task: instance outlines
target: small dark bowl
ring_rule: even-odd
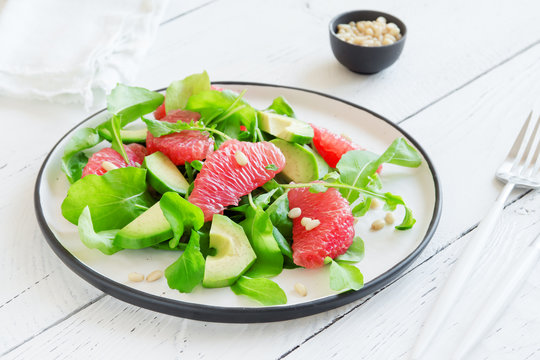
[[[344,13],[333,18],[329,24],[330,40],[332,50],[337,60],[343,65],[354,72],[365,74],[371,74],[376,73],[392,65],[399,57],[403,49],[407,33],[405,24],[399,19],[389,14],[377,11],[363,10],[357,10]],[[351,44],[342,40],[337,37],[337,28],[338,24],[347,24],[352,21],[374,21],[380,16],[386,17],[387,23],[393,22],[399,27],[402,37],[393,44],[375,47],[368,47]]]

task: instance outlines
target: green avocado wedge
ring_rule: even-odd
[[[163,213],[159,201],[128,224],[117,233],[113,243],[116,246],[127,249],[137,249],[146,248],[172,238],[173,234],[172,228]]]
[[[125,129],[120,130],[120,135],[122,139],[122,142],[127,144],[132,143],[145,143],[147,138],[147,134],[148,132],[147,128],[140,128],[142,129],[124,130]],[[109,129],[104,127],[98,127],[97,130],[100,136],[112,143],[113,138],[111,133]]]
[[[158,151],[150,155],[146,156],[142,166],[148,170],[147,177],[148,183],[158,192],[162,194],[171,191],[184,195],[187,191],[189,187],[189,184],[182,174],[167,156]]]
[[[275,113],[259,111],[258,114],[260,129],[278,138],[291,142],[299,144],[307,144],[313,139],[314,133],[313,129],[310,124],[294,118],[281,115]]]
[[[256,259],[256,255],[252,248],[248,239],[242,227],[223,215],[214,215],[210,231],[210,237],[209,244],[210,248],[214,248],[216,252],[214,256],[207,255],[203,281],[203,286],[208,288],[225,287],[234,283],[241,275],[247,271]]]
[[[284,176],[287,180],[299,183],[304,183],[314,181],[320,178],[319,162],[317,161],[316,154],[306,146],[288,142],[281,139],[274,139],[270,141],[281,150],[286,160],[285,166],[280,174]]]

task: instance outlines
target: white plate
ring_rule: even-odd
[[[429,159],[421,147],[399,127],[378,115],[351,103],[323,94],[307,90],[266,84],[226,82],[217,84],[236,91],[247,89],[245,97],[255,108],[266,108],[277,95],[286,98],[299,118],[349,136],[358,144],[376,153],[381,153],[398,137],[404,137],[422,153],[424,161],[419,168],[412,169],[384,164],[382,175],[384,190],[401,196],[412,210],[417,221],[412,230],[399,231],[388,225],[378,232],[370,232],[370,224],[385,215],[382,209],[368,212],[355,226],[356,233],[365,241],[365,258],[357,265],[364,275],[365,286],[360,290],[337,294],[330,289],[327,268],[285,270],[274,279],[286,293],[288,300],[287,305],[263,307],[245,297],[235,295],[229,288],[207,289],[197,286],[191,294],[183,294],[169,288],[164,278],[154,282],[131,283],[126,279],[131,271],[147,274],[156,269],[163,270],[178,258],[180,253],[153,249],[124,250],[108,257],[97,250],[87,249],[79,239],[77,228],[62,217],[60,207],[70,185],[60,167],[64,147],[72,132],[79,127],[93,127],[107,119],[106,111],[102,111],[85,120],[63,137],[51,151],[40,170],[35,191],[35,204],[37,217],[45,237],[57,255],[77,274],[106,293],[133,304],[161,312],[194,319],[225,322],[258,322],[284,320],[309,315],[340,306],[372,293],[391,281],[411,264],[431,239],[439,220],[441,209],[440,189],[435,171]],[[308,291],[307,297],[301,297],[293,290],[296,282],[304,284]],[[399,208],[394,212],[398,221],[403,217],[403,210]]]

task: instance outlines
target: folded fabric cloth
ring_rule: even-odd
[[[87,108],[93,103],[94,91],[108,91],[119,82],[130,82],[136,74],[139,64],[152,43],[167,4],[168,0],[10,0],[0,1],[0,94],[28,98],[36,98],[62,102],[83,102]]]

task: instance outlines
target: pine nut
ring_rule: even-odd
[[[297,207],[294,208],[289,210],[291,211],[288,212],[288,217],[292,219],[299,218],[297,217],[301,216],[301,209]]]
[[[128,274],[128,277],[129,281],[136,282],[142,282],[144,279],[144,275],[136,272],[132,272]]]
[[[305,217],[301,219],[301,224],[305,227],[306,231],[308,231],[312,230],[318,226],[320,225],[320,221],[316,219],[312,219],[308,217]]]
[[[247,165],[248,161],[248,159],[246,155],[241,151],[240,150],[236,152],[234,156],[236,161],[240,166],[244,166]]]
[[[381,220],[375,220],[372,224],[371,226],[371,230],[376,231],[381,230],[385,225],[385,223]]]
[[[103,161],[101,164],[101,166],[104,170],[108,171],[116,169],[118,169],[118,166],[108,161]]]
[[[338,24],[337,27],[338,32],[336,34],[339,39],[352,44],[362,46],[376,46],[389,45],[394,43],[401,38],[400,29],[395,23],[387,23],[387,20],[383,17],[379,17],[374,21],[367,21],[351,22],[348,24]]]
[[[373,199],[371,200],[370,209],[378,209],[380,207],[380,203],[377,199]]]
[[[386,224],[388,224],[389,225],[394,223],[395,222],[395,218],[393,214],[394,213],[388,212],[385,216],[385,220]]]
[[[304,297],[307,295],[307,290],[305,286],[301,283],[296,283],[294,286],[295,291],[301,296]]]
[[[163,272],[160,270],[156,270],[147,275],[146,280],[148,282],[153,282],[159,279],[163,276]]]

